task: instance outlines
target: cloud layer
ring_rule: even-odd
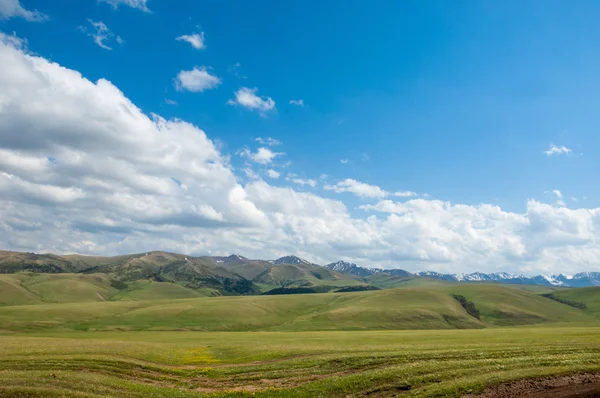
[[[88,81],[79,73],[25,52],[14,37],[0,35],[0,176],[0,245],[3,249],[108,255],[161,249],[199,255],[239,253],[248,257],[272,258],[293,252],[319,264],[343,258],[367,266],[397,267],[410,270],[435,269],[443,272],[498,271],[531,273],[572,272],[595,269],[600,261],[600,209],[571,209],[530,200],[523,214],[508,212],[496,206],[485,204],[474,206],[417,198],[403,192],[401,201],[389,200],[394,195],[374,186],[349,179],[331,186],[332,191],[351,192],[364,198],[359,209],[349,209],[342,201],[267,183],[259,177],[244,185],[229,161],[229,154],[223,153],[201,129],[186,122],[143,113],[108,80]],[[250,151],[253,160],[270,158]]]

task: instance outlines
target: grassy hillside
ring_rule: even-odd
[[[66,273],[52,274],[20,273],[16,274],[0,274],[0,305],[18,305],[42,303],[74,303],[112,301],[126,300],[131,301],[176,299],[191,298],[215,295],[219,295],[218,290],[207,288],[189,289],[175,283],[141,280],[125,283],[112,279],[107,274],[70,274]]]
[[[160,282],[145,280],[140,280],[128,284],[127,288],[121,290],[109,299],[112,301],[132,301],[157,300],[195,298],[217,294],[216,290],[208,288],[195,290],[189,289],[174,283],[164,282]]]
[[[523,325],[557,322],[587,323],[597,321],[579,310],[531,293],[501,286],[467,285],[440,289],[426,288],[408,288],[361,292],[274,296],[211,297],[179,300],[127,301],[94,303],[52,304],[0,307],[0,323],[3,329],[22,331],[42,329],[101,330],[168,330],[179,329],[217,331],[283,330],[287,331],[316,330],[481,328],[488,326]],[[462,295],[473,303],[481,315],[481,320],[469,315],[453,296]]]
[[[445,281],[437,279],[414,276],[408,277],[391,275],[383,273],[379,273],[363,279],[365,282],[374,286],[384,289],[406,287],[430,287],[450,285],[456,282]]]
[[[0,305],[18,305],[36,303],[42,302],[40,298],[26,289],[21,284],[21,280],[24,276],[23,275],[15,274],[4,275],[0,274]]]
[[[488,324],[499,326],[507,326],[553,322],[561,322],[582,321],[589,317],[579,310],[538,295],[522,290],[499,285],[461,284],[442,288],[446,292],[463,296],[475,304],[481,315],[481,319]]]
[[[580,303],[585,304],[584,312],[600,318],[600,287],[589,287],[585,288],[579,288],[565,289],[551,293],[553,296],[560,299],[575,303]]]

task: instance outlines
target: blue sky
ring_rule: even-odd
[[[309,192],[321,198],[343,201],[351,218],[367,219],[361,206],[370,206],[373,199],[390,199],[390,195],[357,195],[332,189],[341,181],[351,179],[388,192],[411,191],[419,199],[472,206],[490,204],[512,214],[528,214],[528,199],[560,209],[593,209],[599,206],[600,188],[597,183],[600,117],[597,111],[600,62],[600,30],[597,26],[598,2],[524,1],[482,2],[329,1],[325,2],[238,1],[90,0],[70,1],[0,0],[0,7],[14,7],[0,19],[0,31],[26,40],[28,52],[76,71],[91,82],[106,78],[147,115],[155,113],[169,120],[178,118],[201,128],[216,145],[242,186],[257,182],[243,170],[247,168],[274,187],[290,187],[296,192]],[[177,84],[177,76],[196,67],[219,79],[218,85],[193,92]],[[262,111],[228,103],[241,88],[256,89],[252,94],[275,102],[273,108]],[[264,164],[251,159],[259,147],[283,154]],[[48,16],[41,23],[15,13],[15,5]],[[107,29],[103,47],[94,41],[95,30],[90,21],[102,22]],[[199,50],[178,36],[203,34],[203,47]],[[270,147],[256,141],[256,137],[272,137],[282,144]],[[347,259],[388,263],[362,254]],[[278,180],[265,175],[269,168],[281,174]],[[294,179],[314,180],[313,186],[298,184]],[[553,145],[564,150],[546,154]],[[289,103],[301,99],[304,106]]]
[[[544,191],[559,189],[597,205],[598,189],[595,175],[599,165],[592,153],[599,149],[600,114],[594,109],[599,86],[600,54],[597,50],[600,32],[596,25],[600,5],[591,1],[568,5],[561,1],[547,2],[429,2],[427,6],[413,2],[382,1],[370,5],[362,1],[305,2],[293,4],[271,1],[170,2],[148,0],[149,14],[123,5],[118,9],[93,1],[27,1],[22,4],[52,16],[51,23],[33,24],[17,19],[5,21],[3,28],[27,38],[33,51],[78,71],[91,80],[107,77],[144,111],[189,120],[222,141],[233,152],[260,136],[271,136],[282,141],[294,172],[313,179],[323,173],[342,178],[351,177],[394,190],[410,190],[461,203],[496,203],[510,210],[523,211],[528,198],[544,199]],[[179,71],[206,64],[224,82],[216,89],[200,93],[176,92],[173,81]],[[266,117],[223,105],[240,86],[258,87],[258,93],[275,99],[278,112]],[[95,45],[76,28],[87,25],[87,18],[103,22],[126,42],[109,52]],[[565,145],[581,156],[548,159],[543,153],[551,143]],[[194,32],[205,32],[206,49],[198,50],[173,38]],[[228,70],[239,62],[242,81]],[[304,99],[304,109],[287,104],[292,99]],[[165,106],[165,97],[177,101],[178,106]],[[348,159],[352,162],[343,166],[339,159]]]

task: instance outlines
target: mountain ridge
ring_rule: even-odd
[[[188,283],[194,285],[198,283],[219,286],[227,279],[227,284],[237,281],[243,284],[252,280],[263,282],[254,275],[249,278],[242,276],[244,267],[251,266],[266,269],[270,266],[287,266],[316,267],[344,275],[349,275],[365,282],[374,275],[386,275],[403,278],[428,278],[451,282],[485,282],[562,287],[579,287],[600,286],[600,272],[580,272],[573,275],[558,274],[528,276],[503,272],[485,273],[480,272],[451,274],[432,271],[423,271],[414,273],[401,269],[386,269],[365,267],[341,260],[321,266],[294,255],[287,255],[274,260],[254,260],[235,254],[227,256],[203,256],[197,257],[161,251],[107,257],[97,256],[42,254],[7,251],[0,251],[0,273],[13,273],[23,271],[50,273],[72,272],[79,273],[104,272],[118,275],[120,279],[151,278],[183,278]],[[275,278],[276,284],[294,284],[293,278],[283,282]],[[326,279],[339,279],[339,274],[325,275]],[[250,292],[254,290],[249,285],[244,287],[245,291]],[[313,273],[317,279],[323,279],[322,275]],[[153,260],[147,262],[148,256]],[[270,280],[274,279],[269,275]]]

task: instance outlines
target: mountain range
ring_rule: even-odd
[[[572,287],[577,287],[600,286],[600,272],[583,272],[572,275],[541,275],[529,277],[528,276],[511,274],[505,272],[489,273],[474,272],[469,274],[465,273],[446,274],[430,271],[419,272],[414,274],[402,269],[390,269],[386,270],[377,268],[367,268],[358,266],[355,264],[342,261],[338,261],[324,266],[329,269],[344,273],[348,273],[362,277],[367,277],[378,274],[384,274],[409,277],[422,277],[454,282],[490,282],[514,284]]]
[[[476,283],[480,282],[567,287],[600,286],[600,272],[583,272],[573,275],[545,275],[531,276],[517,275],[500,272],[496,273],[445,274],[429,271],[413,273],[400,269],[388,269],[370,268],[343,261],[339,261],[322,266],[293,255],[286,256],[273,260],[255,260],[234,254],[226,257],[212,256],[195,257],[165,252],[154,252],[108,257],[99,257],[76,255],[41,254],[0,251],[0,274],[27,272],[50,274],[104,274],[115,286],[126,285],[136,281],[145,280],[175,284],[181,287],[215,295],[259,294],[275,288],[310,287],[323,291],[342,288],[358,289],[395,287],[428,283]]]

